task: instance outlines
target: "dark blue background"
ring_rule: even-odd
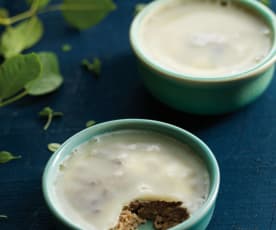
[[[222,182],[215,215],[209,228],[211,230],[276,230],[276,84],[275,80],[263,96],[251,105],[235,113],[227,115],[214,117],[202,117],[189,115],[172,110],[161,104],[150,96],[143,86],[136,69],[135,60],[130,48],[128,37],[128,31],[134,12],[134,6],[140,0],[117,0],[118,10],[113,13],[101,24],[91,29],[81,32],[70,29],[64,22],[59,13],[49,13],[42,16],[45,26],[45,35],[40,43],[31,50],[40,51],[48,50],[56,52],[60,58],[61,70],[65,79],[65,83],[60,90],[50,95],[36,98],[28,97],[15,104],[0,109],[0,150],[8,150],[17,154],[21,154],[23,159],[0,165],[0,213],[9,215],[9,220],[0,220],[0,230],[7,230],[25,229],[34,230],[54,229],[54,225],[43,199],[41,189],[41,176],[45,165],[51,154],[47,149],[47,144],[51,142],[62,142],[72,135],[84,128],[86,121],[93,119],[99,122],[121,118],[147,118],[159,120],[175,124],[194,133],[204,140],[211,147],[219,162],[221,170]],[[56,120],[47,132],[42,130],[43,122],[37,114],[43,107],[48,105],[58,111],[64,112],[65,116]],[[83,58],[91,58],[98,57],[103,61],[103,72],[98,80],[80,68],[80,63]],[[23,0],[2,1],[2,5],[6,4],[14,14],[23,9]],[[68,42],[73,48],[71,52],[61,52],[61,45]],[[276,4],[273,0],[275,10]]]

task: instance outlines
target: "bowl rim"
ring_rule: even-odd
[[[59,220],[65,225],[73,229],[78,229],[80,228],[67,218],[61,212],[54,203],[54,199],[51,195],[50,188],[52,185],[54,178],[50,177],[50,172],[60,165],[60,163],[66,158],[66,146],[70,145],[71,142],[77,141],[78,144],[75,147],[85,142],[83,140],[84,136],[87,142],[91,138],[102,134],[97,134],[97,132],[107,133],[113,131],[117,127],[115,130],[124,130],[124,127],[136,127],[135,129],[139,129],[137,127],[141,126],[140,130],[150,130],[154,131],[154,126],[157,132],[171,136],[173,135],[168,133],[175,133],[188,139],[187,143],[194,143],[204,155],[204,161],[211,172],[209,171],[211,183],[208,198],[202,207],[197,211],[188,219],[182,223],[170,229],[173,230],[178,230],[192,226],[202,219],[214,206],[218,194],[220,183],[220,172],[217,160],[212,152],[204,142],[191,133],[181,128],[174,125],[159,121],[144,119],[120,119],[118,120],[114,120],[97,124],[91,127],[85,129],[77,133],[65,141],[61,146],[51,157],[48,161],[44,170],[42,178],[42,189],[45,201],[50,210],[54,215]]]
[[[267,55],[261,62],[254,66],[250,68],[240,72],[233,74],[229,74],[214,76],[199,76],[190,74],[180,73],[163,66],[157,62],[153,60],[144,52],[142,48],[139,44],[139,32],[140,26],[144,18],[154,10],[161,5],[174,0],[156,0],[146,5],[144,9],[139,13],[135,17],[131,24],[129,34],[130,41],[131,47],[134,52],[140,61],[141,61],[146,65],[152,70],[159,73],[163,74],[166,78],[170,78],[179,81],[186,81],[200,83],[212,83],[229,82],[246,79],[254,77],[264,72],[276,62],[276,17],[273,11],[259,1],[245,0],[234,0],[240,3],[245,5],[246,7],[250,7],[265,20],[272,30],[273,35],[272,42],[272,46],[270,51]]]

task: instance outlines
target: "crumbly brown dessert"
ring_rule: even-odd
[[[145,223],[145,220],[142,219],[135,214],[128,210],[123,210],[120,215],[119,218],[119,220],[116,226],[115,227],[110,229],[111,230],[135,230],[137,229],[139,225]]]
[[[186,208],[182,207],[182,202],[177,202],[155,201],[141,201],[137,200],[132,202],[128,205],[124,207],[120,215],[118,223],[115,227],[109,230],[136,230],[140,224],[144,223],[148,220],[152,221],[156,230],[166,230],[180,223],[189,218],[189,214]]]

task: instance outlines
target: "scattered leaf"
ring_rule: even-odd
[[[22,158],[20,157],[22,156],[15,156],[11,153],[7,151],[0,151],[0,163],[6,163],[13,160],[18,159]]]
[[[52,152],[56,152],[61,145],[62,144],[56,143],[52,143],[48,144],[48,150]]]
[[[31,6],[35,6],[37,9],[41,9],[45,7],[49,4],[51,0],[26,0],[27,4]]]
[[[135,9],[134,12],[135,10],[134,14],[136,15],[140,12],[145,8],[147,4],[145,3],[139,3],[135,5]]]
[[[1,219],[8,219],[8,216],[6,215],[2,215],[1,213],[0,218]]]
[[[51,124],[54,117],[59,117],[63,116],[63,113],[61,112],[56,112],[52,109],[50,107],[46,107],[44,108],[39,112],[39,116],[42,117],[46,117],[47,119],[47,121],[44,127],[44,130],[47,130]]]
[[[115,3],[111,0],[77,0],[79,1],[73,0],[64,0],[64,1],[61,7],[62,12],[65,19],[70,25],[78,29],[83,30],[81,29],[86,29],[97,24],[102,20],[112,11],[116,9],[116,7]]]
[[[96,121],[92,120],[90,120],[86,122],[86,126],[87,128],[92,126],[96,124]]]
[[[0,8],[0,18],[8,18],[9,17],[9,13],[7,9],[5,8]]]
[[[62,47],[61,47],[63,52],[67,52],[71,51],[72,47],[70,44],[63,44]]]
[[[37,54],[38,57],[41,63],[41,73],[39,77],[34,80],[29,82],[26,86],[26,90],[29,95],[35,95],[33,96],[43,95],[54,91],[61,86],[63,82],[63,78],[59,70],[59,65],[57,57],[54,53],[50,52],[42,52]]]
[[[18,55],[7,60],[0,66],[0,107],[5,99],[9,98],[20,92],[29,82],[39,77],[41,70],[41,66],[37,55],[33,54],[29,54],[25,55]]]
[[[94,74],[98,77],[100,75],[101,71],[101,66],[102,66],[101,62],[98,58],[94,58],[92,63],[90,63],[87,59],[83,59],[82,62],[82,66],[83,66],[90,72]]]
[[[271,0],[261,0],[261,3],[266,4],[264,5],[270,6],[271,4]]]
[[[38,42],[41,38],[43,34],[43,25],[41,21],[36,17],[32,17],[32,18],[26,20],[13,27],[7,27],[7,28],[4,32],[1,39],[1,49],[0,49],[2,54],[5,58],[9,58],[16,55],[20,53],[24,50],[31,47]]]

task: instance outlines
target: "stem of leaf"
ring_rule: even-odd
[[[25,91],[21,92],[21,93],[17,95],[2,102],[0,102],[0,107],[3,107],[12,103],[22,98],[27,95],[28,95],[27,91]]]
[[[17,22],[31,17],[37,14],[38,7],[40,2],[40,0],[36,0],[38,1],[34,1],[30,9],[15,16],[8,18],[0,18],[0,25],[8,26],[13,24]]]
[[[2,25],[7,26],[11,24],[10,22],[10,18],[0,18],[0,25]]]
[[[40,2],[40,0],[34,0],[32,4],[31,3],[31,7],[30,10],[36,12],[39,6]]]
[[[49,127],[51,123],[53,118],[53,114],[51,113],[49,113],[47,121],[44,127],[45,132]]]
[[[13,158],[13,160],[20,159],[23,157],[20,155],[17,156],[13,156],[12,160]]]
[[[0,18],[0,25],[8,26],[20,21],[27,19],[38,14],[42,14],[44,13],[62,10],[65,11],[69,10],[69,11],[88,10],[96,10],[101,8],[95,7],[89,7],[85,6],[73,5],[65,6],[62,4],[51,5],[46,8],[39,11],[37,11],[37,4],[33,4],[30,10],[21,13],[15,16],[8,18]],[[112,10],[113,10],[117,7],[113,6],[111,9]]]
[[[9,21],[10,19],[10,24],[13,24],[17,22],[31,17],[35,15],[36,15],[36,11],[31,9],[31,10],[26,11],[10,18]]]

